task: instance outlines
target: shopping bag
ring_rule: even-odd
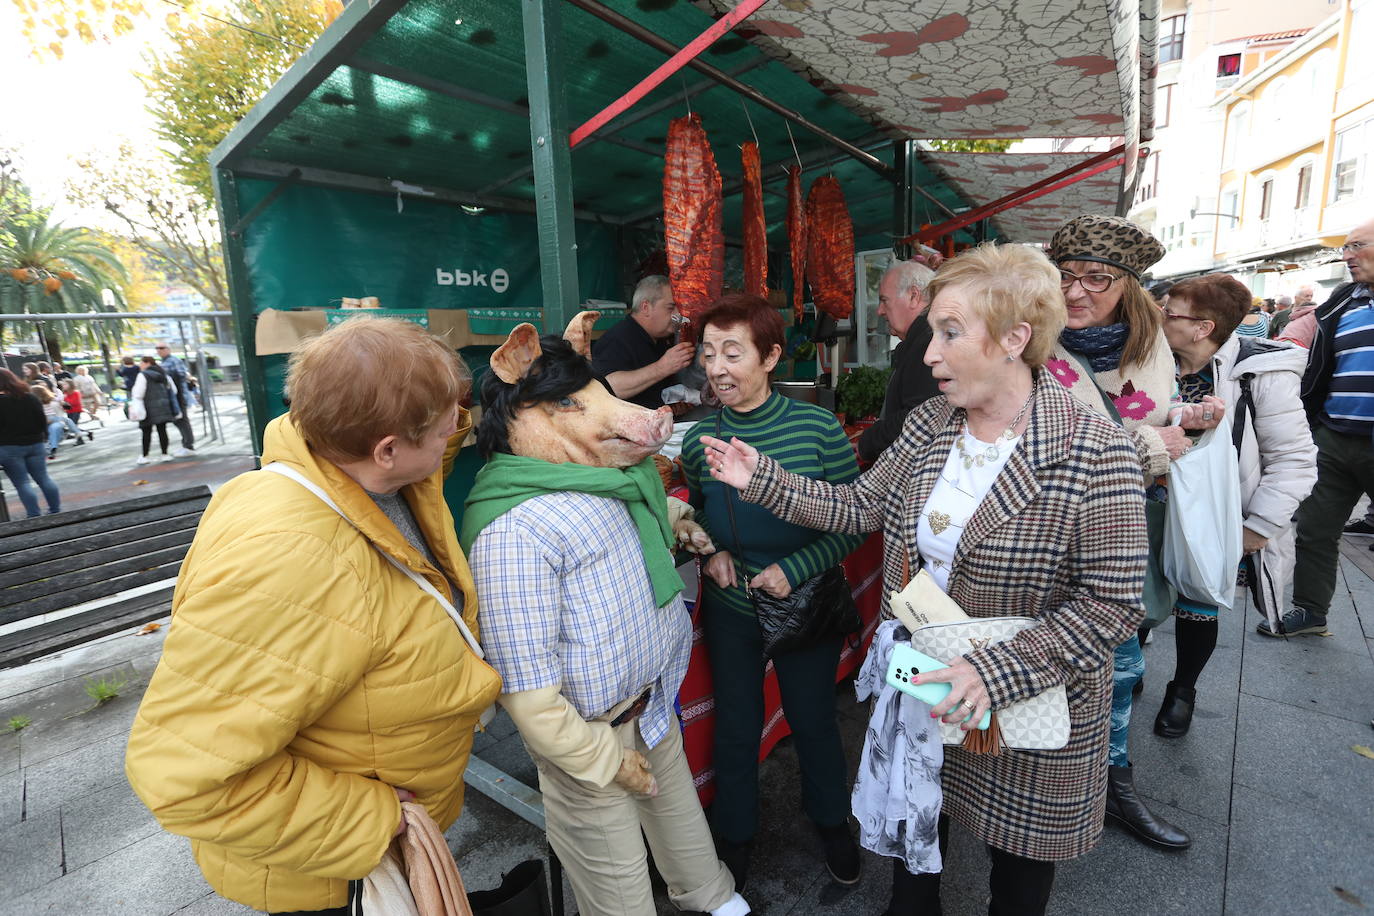
[[[1222,434],[1215,428],[1205,432],[1197,444],[1170,465],[1162,558],[1163,573],[1184,597],[1226,608],[1233,605],[1237,568],[1242,558],[1242,522],[1238,459],[1228,429]]]

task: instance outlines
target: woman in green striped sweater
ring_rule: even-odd
[[[745,585],[785,598],[794,586],[838,563],[862,541],[859,536],[823,532],[781,521],[760,506],[740,501],[737,492],[713,479],[707,471],[700,435],[744,439],[794,473],[840,485],[859,475],[854,451],[836,418],[821,407],[773,394],[768,380],[782,353],[784,330],[780,313],[760,297],[734,293],[723,298],[703,317],[702,359],[707,377],[724,408],[715,416],[702,421],[684,436],[683,463],[697,517],[721,549],[707,561],[702,618],[711,664],[715,701],[714,765],[716,788],[713,816],[721,857],[735,874],[737,888],[744,887],[758,814],[757,769],[764,708],[762,642]],[[859,856],[848,826],[849,806],[846,765],[835,715],[834,679],[842,642],[840,636],[820,645],[776,656],[773,661],[801,769],[803,806],[823,838],[828,870],[837,881],[851,885],[859,879]],[[727,499],[736,521],[732,528]]]

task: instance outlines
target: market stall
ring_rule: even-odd
[[[352,312],[345,301],[371,299],[446,336],[480,377],[492,348],[522,320],[556,332],[582,307],[599,308],[602,330],[620,317],[627,290],[645,273],[667,273],[690,314],[699,312],[723,286],[767,292],[794,328],[788,342],[793,370],[815,377],[804,351],[817,316],[850,321],[857,297],[864,310],[860,362],[883,362],[883,333],[863,292],[877,266],[855,252],[905,251],[918,236],[946,249],[992,236],[1014,224],[981,217],[976,184],[914,143],[922,137],[1122,134],[1117,203],[1130,193],[1156,0],[1111,0],[1096,16],[1084,14],[1071,49],[1054,54],[1058,12],[1029,13],[1011,0],[954,9],[931,23],[906,6],[864,18],[857,9],[832,13],[802,4],[606,0],[378,0],[352,3],[211,155],[247,402],[257,451],[266,422],[284,411],[281,390],[287,354],[299,339]],[[989,59],[988,37],[1013,33],[1045,38],[1037,64],[966,73],[958,61]],[[879,606],[878,541],[872,538],[845,565],[869,621]],[[709,746],[708,692],[698,663],[682,693],[690,745]],[[479,463],[471,448],[459,460],[445,493],[457,514]],[[1056,120],[1055,102],[1087,92],[1101,106],[1094,119]],[[786,726],[770,712],[770,744]],[[833,350],[830,371],[844,370]],[[852,669],[861,646],[841,666]],[[798,230],[807,215],[816,231]]]

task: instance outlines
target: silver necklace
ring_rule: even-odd
[[[963,428],[956,439],[955,444],[964,469],[980,468],[1001,458],[1002,452],[1002,444],[1015,441],[1018,437],[1016,429],[1025,417],[1033,400],[1035,389],[1033,384],[1030,394],[1008,426],[994,442],[971,454],[966,448],[966,439],[974,441],[966,420]]]

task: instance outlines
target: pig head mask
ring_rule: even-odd
[[[556,463],[573,463],[596,467],[629,468],[660,449],[672,434],[673,418],[669,407],[652,410],[615,398],[593,375],[589,361],[592,326],[599,316],[598,312],[583,312],[574,317],[561,339],[552,335],[541,338],[535,328],[527,323],[517,326],[493,355],[481,389],[482,416],[476,440],[484,458],[501,451]]]

